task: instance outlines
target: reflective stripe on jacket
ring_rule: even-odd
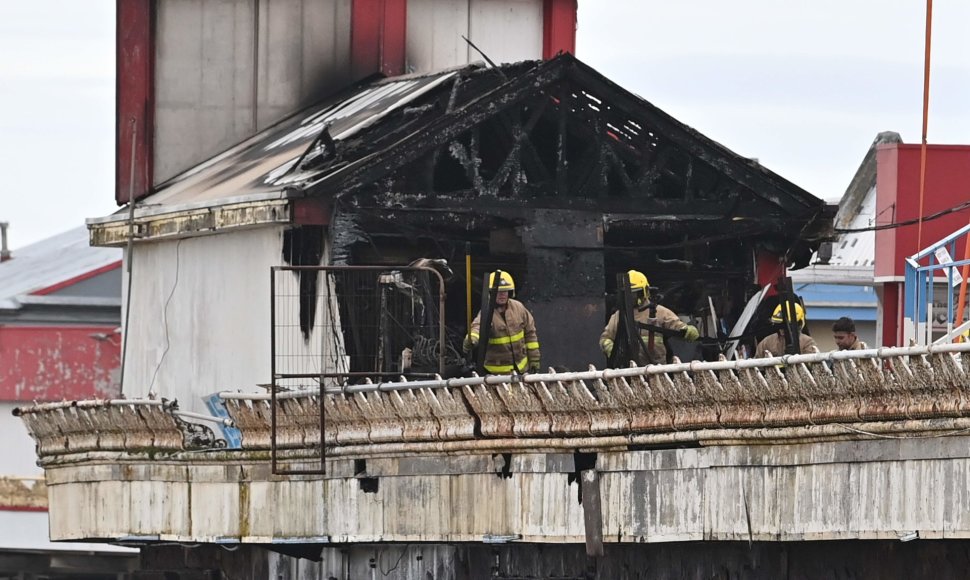
[[[495,374],[507,374],[514,371],[525,373],[530,363],[538,364],[540,360],[539,343],[534,318],[525,306],[520,302],[510,298],[504,312],[500,313],[497,308],[493,313],[490,336],[485,354],[485,371]],[[480,312],[473,320],[470,333],[474,341],[478,342],[480,334]]]

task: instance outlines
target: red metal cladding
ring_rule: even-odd
[[[786,275],[786,269],[784,263],[778,255],[773,253],[763,251],[759,251],[757,255],[757,277],[758,285],[762,287],[767,284],[771,284],[772,286],[767,295],[772,295],[776,294],[776,290],[775,286],[778,280]]]
[[[543,0],[543,59],[550,59],[554,57],[560,52],[567,52],[575,54],[575,47],[577,16],[577,0]]]
[[[384,12],[381,47],[382,45],[381,65],[380,70],[386,76],[397,76],[405,73],[406,52],[407,0],[384,0]]]
[[[351,38],[351,54],[353,77],[359,79],[378,72],[388,76],[404,75],[406,55],[406,29],[407,19],[406,0],[353,0],[352,9]]]
[[[325,226],[330,224],[332,213],[332,205],[329,200],[324,200],[317,198],[304,198],[292,201],[293,209],[293,219],[294,223],[302,225],[314,225]]]
[[[902,287],[901,283],[888,282],[883,285],[882,306],[882,346],[899,346],[902,342],[902,330],[903,326],[900,311],[900,296]]]
[[[153,0],[117,0],[116,29],[116,200],[119,205],[126,204],[131,193],[136,200],[151,192],[153,175],[154,69],[154,53]],[[132,155],[133,134],[135,143],[134,159]]]
[[[35,326],[30,327],[0,326],[0,401],[52,401],[115,397],[120,394],[113,378],[120,366],[121,335],[114,333],[115,326],[90,325],[73,327]]]
[[[920,145],[888,144],[877,148],[877,196],[875,226],[884,225],[918,219],[920,212],[919,188],[920,174]],[[922,240],[918,240],[919,225],[915,224],[875,231],[875,278],[904,277],[905,259],[969,223],[970,209],[963,209],[923,223]],[[970,200],[970,145],[929,145],[927,149],[923,212],[924,217],[952,208]],[[956,250],[955,260],[961,259],[966,248],[961,245]]]

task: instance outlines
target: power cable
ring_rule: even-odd
[[[949,214],[961,211],[970,207],[970,201],[966,201],[952,207],[921,218],[916,218],[894,223],[871,226],[863,228],[836,228],[834,231],[839,234],[886,230],[934,220]]]
[[[177,243],[176,247],[175,278],[171,289],[163,308],[163,325],[165,333],[165,348],[154,370],[148,391],[149,398],[154,398],[154,387],[157,376],[164,360],[171,346],[167,313],[168,308],[179,282],[180,258],[180,247],[183,240],[181,238]]]

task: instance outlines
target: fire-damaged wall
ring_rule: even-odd
[[[476,580],[495,579],[518,580],[693,580],[697,579],[806,580],[819,578],[866,580],[933,578],[944,580],[964,578],[970,543],[964,540],[901,542],[895,541],[736,542],[681,543],[628,545],[607,545],[602,559],[587,558],[583,545],[516,544],[514,538],[496,538],[501,544],[409,544],[361,545],[322,548],[318,545],[278,546],[279,554],[260,547],[244,546],[228,551],[218,545],[148,547],[142,550],[142,570],[133,576],[138,579],[202,577],[203,569],[227,579],[246,578],[272,578],[282,580],[346,580],[378,577],[390,580]]]
[[[599,353],[598,340],[607,314],[603,299],[605,271],[604,267],[602,220],[600,215],[580,212],[545,210],[541,209],[534,212],[532,223],[520,229],[525,247],[530,292],[522,298],[530,307],[537,321],[543,357],[543,365],[581,371],[589,362],[601,366],[603,356]]]
[[[307,193],[322,196],[333,189],[337,216],[333,223],[334,256],[353,264],[402,264],[418,257],[442,257],[454,265],[463,262],[466,247],[471,247],[473,310],[478,311],[483,277],[498,268],[515,277],[517,295],[536,317],[544,365],[575,369],[605,363],[596,343],[615,304],[616,276],[634,268],[648,275],[652,297],[712,337],[732,327],[748,299],[759,289],[760,257],[768,256],[781,267],[771,273],[772,283],[787,265],[798,266],[816,238],[824,203],[752,161],[740,157],[618,87],[568,55],[546,63],[523,63],[485,70],[470,69],[423,95],[421,99],[323,153],[311,150],[301,163],[317,172]],[[453,341],[460,341],[467,325],[463,275],[448,288],[447,321]]]
[[[321,260],[328,260],[323,230],[316,228],[267,227],[240,232],[138,245],[126,260],[132,260],[132,296],[129,304],[128,345],[123,391],[127,398],[141,398],[153,394],[177,400],[183,410],[204,411],[202,397],[223,389],[250,391],[271,381],[271,306],[270,269],[275,266],[315,265]],[[327,303],[302,304],[301,285],[316,285],[316,277],[287,272],[278,279],[292,284],[287,291],[293,300],[277,304],[277,324],[296,329],[286,346],[286,353],[295,357],[312,351],[319,359],[327,344],[319,333],[306,337],[301,330],[311,328],[312,319],[324,317]]]

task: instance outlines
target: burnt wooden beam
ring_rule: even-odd
[[[557,92],[559,101],[558,105],[557,128],[556,177],[556,195],[560,196],[564,196],[568,194],[568,170],[566,158],[568,115],[568,107],[566,99],[566,88],[564,84],[560,83]]]
[[[508,111],[498,116],[500,125],[514,141],[521,143],[520,160],[527,172],[533,177],[532,182],[545,182],[551,179],[550,174],[531,140],[532,131],[537,123],[545,113],[550,97],[545,94],[541,94],[527,124],[524,128],[517,114],[512,118]]]
[[[571,173],[573,177],[572,186],[569,191],[570,197],[584,197],[587,182],[590,178],[600,160],[599,148],[600,144],[593,138],[585,147],[580,157],[579,163]]]
[[[511,149],[494,177],[488,185],[489,192],[496,196],[499,190],[513,173],[513,169],[521,168],[521,156],[525,141],[545,110],[545,101],[541,106],[532,111],[529,118],[523,127],[517,117],[511,121],[503,114],[498,115],[501,120],[505,116],[505,122],[509,122],[511,126],[507,128],[511,134]],[[517,187],[513,183],[513,188]]]
[[[461,143],[456,140],[451,142],[448,147],[449,152],[454,159],[460,163],[465,170],[467,178],[472,185],[477,195],[481,195],[484,191],[484,185],[482,177],[479,170],[480,160],[478,153],[478,135],[477,130],[473,130],[470,140],[470,151]]]
[[[795,185],[769,171],[756,166],[677,120],[614,83],[586,65],[574,59],[567,76],[578,83],[602,88],[611,104],[622,109],[632,117],[645,120],[653,129],[680,149],[706,162],[732,179],[743,185],[760,197],[796,216],[815,215],[825,203]]]
[[[464,215],[480,213],[493,215],[498,210],[503,215],[510,216],[546,210],[566,210],[586,212],[599,215],[608,222],[635,224],[693,221],[722,222],[736,225],[740,231],[750,223],[762,220],[767,223],[782,222],[789,218],[776,207],[760,202],[739,205],[740,196],[700,204],[679,199],[635,198],[611,198],[604,201],[588,198],[541,197],[541,201],[527,198],[498,198],[490,196],[477,197],[472,189],[455,192],[439,192],[435,197],[415,196],[401,208],[401,196],[387,196],[380,190],[368,191],[361,190],[348,207],[349,211],[392,210],[408,213],[447,214]]]
[[[538,66],[533,70],[487,91],[451,112],[441,115],[426,125],[422,130],[411,133],[375,152],[325,175],[307,185],[306,190],[311,194],[333,194],[344,195],[362,185],[377,180],[397,168],[412,161],[432,148],[446,144],[484,120],[537,94],[564,77],[563,59],[556,59]]]
[[[624,189],[628,195],[634,193],[636,188],[634,183],[631,179],[622,160],[621,160],[612,146],[605,145],[603,149],[607,160],[609,161],[614,171],[619,177]]]

